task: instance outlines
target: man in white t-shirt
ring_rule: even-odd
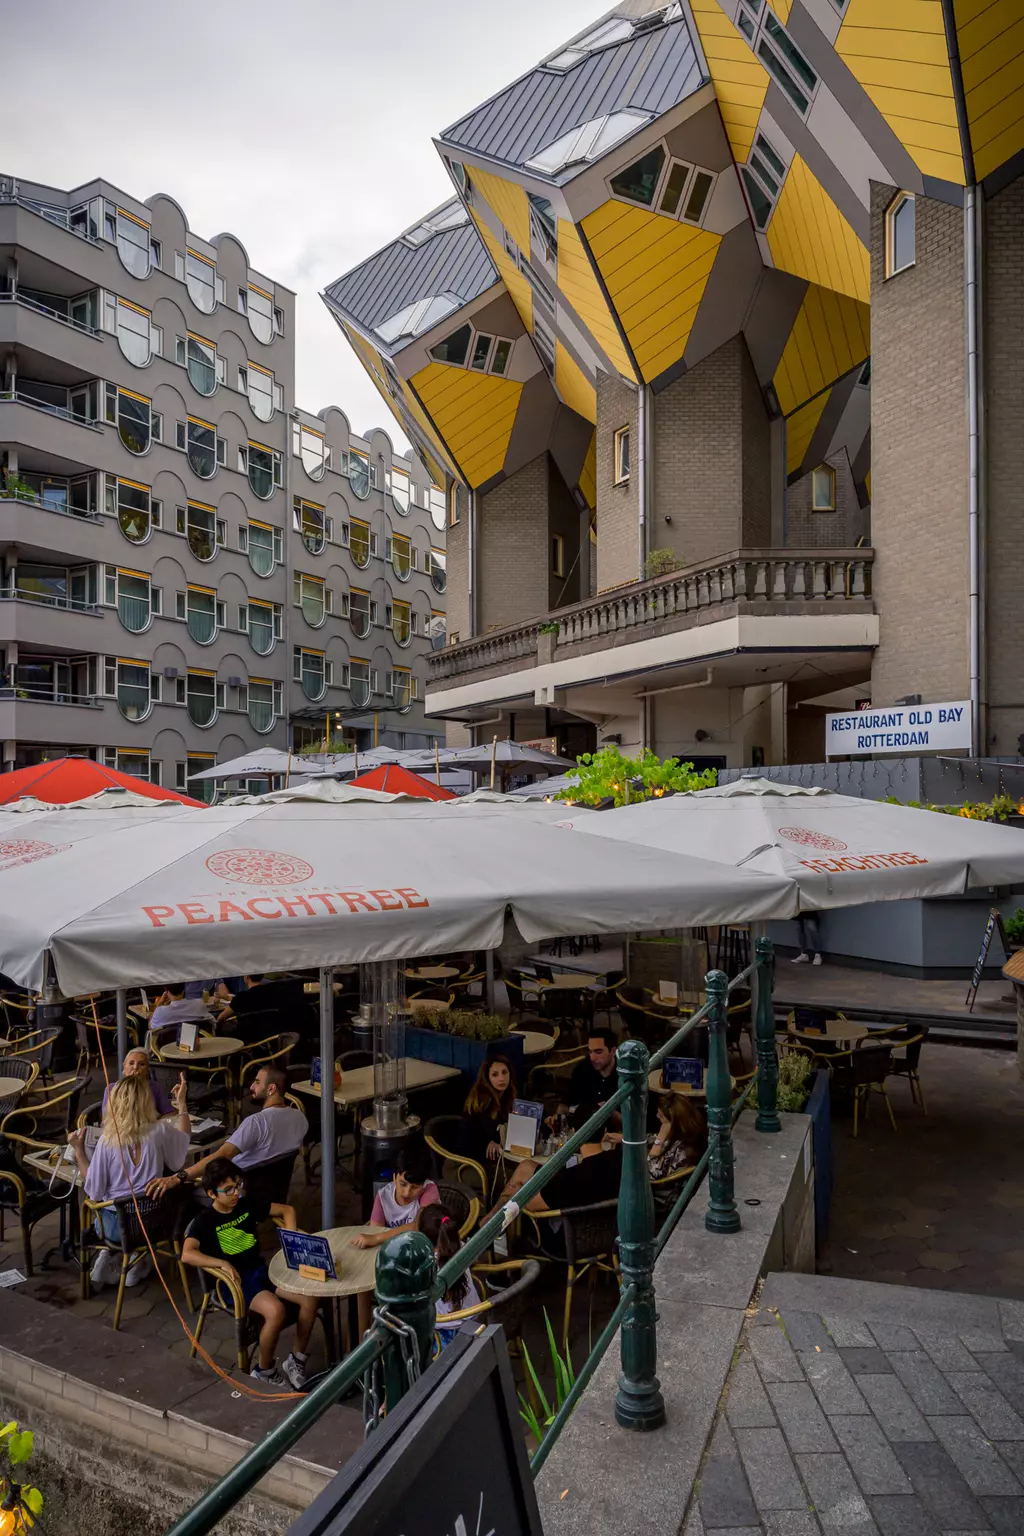
[[[168,986],[155,1006],[148,1022],[148,1028],[153,1029],[181,1022],[212,1022],[212,1017],[201,996],[197,998],[188,998],[185,994],[185,983],[173,983]]]
[[[308,1129],[308,1120],[300,1110],[292,1108],[285,1099],[287,1080],[285,1073],[274,1066],[260,1067],[250,1088],[250,1096],[260,1107],[256,1112],[242,1120],[226,1141],[202,1159],[177,1175],[153,1181],[146,1191],[152,1197],[158,1197],[179,1182],[200,1183],[204,1167],[215,1158],[229,1158],[239,1170],[248,1170],[294,1153],[300,1148]]]

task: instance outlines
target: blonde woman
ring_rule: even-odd
[[[111,1201],[145,1196],[146,1186],[168,1170],[175,1172],[183,1166],[188,1152],[190,1121],[186,1106],[187,1084],[183,1072],[171,1095],[176,1112],[172,1118],[159,1119],[148,1080],[140,1076],[123,1077],[111,1087],[102,1121],[100,1138],[90,1158],[85,1149],[85,1128],[67,1134],[84,1182],[85,1195],[92,1201]],[[101,1285],[120,1274],[120,1261],[105,1247],[98,1255],[90,1275],[94,1284]],[[100,1232],[109,1241],[120,1243],[118,1216],[113,1208],[103,1208],[98,1214]],[[153,1264],[147,1253],[131,1266],[125,1284],[137,1285],[149,1275]]]

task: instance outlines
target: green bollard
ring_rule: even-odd
[[[619,1248],[622,1284],[636,1287],[634,1297],[624,1315],[621,1330],[621,1371],[615,1404],[615,1419],[620,1426],[639,1431],[657,1429],[666,1423],[665,1407],[656,1373],[657,1358],[656,1311],[653,1280],[655,1212],[647,1159],[646,1117],[649,1052],[641,1041],[627,1040],[617,1049],[617,1072],[620,1086],[629,1084],[630,1093],[622,1108],[623,1134],[623,1158],[618,1210]]]
[[[721,1233],[734,1233],[740,1229],[741,1223],[734,1195],[734,1157],[732,1133],[731,1078],[729,1071],[726,1026],[728,979],[723,971],[710,971],[705,978],[706,993],[710,1008],[708,1017],[709,1033],[709,1062],[707,1076],[707,1112],[709,1139],[708,1179],[710,1200],[705,1219],[706,1230]]]
[[[426,1370],[431,1355],[435,1320],[434,1292],[437,1278],[437,1264],[433,1249],[426,1237],[416,1231],[399,1234],[387,1240],[380,1249],[376,1263],[376,1304],[385,1309],[399,1322],[411,1327],[415,1336],[415,1345],[420,1373]],[[384,1357],[385,1398],[388,1411],[392,1410],[410,1388],[411,1382],[399,1340],[395,1338]]]
[[[774,949],[771,939],[759,936],[756,941],[756,956],[758,983],[755,1034],[758,1062],[757,1091],[758,1111],[755,1124],[756,1131],[770,1133],[780,1132],[782,1128],[777,1109],[779,1070],[775,1033],[773,998],[774,964]]]

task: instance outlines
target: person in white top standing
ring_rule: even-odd
[[[308,1130],[308,1122],[304,1114],[287,1103],[285,1096],[287,1078],[283,1071],[273,1066],[266,1066],[259,1069],[249,1091],[251,1097],[260,1107],[256,1112],[242,1120],[226,1141],[190,1167],[174,1177],[155,1179],[146,1192],[156,1198],[178,1182],[200,1183],[204,1168],[216,1158],[227,1158],[241,1171],[274,1161],[298,1150]]]

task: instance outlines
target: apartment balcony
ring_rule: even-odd
[[[771,682],[805,658],[825,674],[844,675],[867,663],[878,640],[878,622],[871,596],[872,550],[785,550],[746,549],[651,580],[617,588],[545,616],[453,644],[430,657],[426,704],[428,714],[470,719],[482,708],[523,700],[548,707],[564,701],[568,690],[619,683],[656,673],[667,686],[684,687],[714,666],[715,680],[728,687]]]
[[[103,704],[93,696],[71,692],[55,694],[31,688],[1,686],[0,691],[0,741],[33,741],[55,746],[76,746],[84,742],[91,745],[103,740]]]
[[[99,639],[102,612],[96,604],[65,595],[50,595],[37,590],[14,587],[0,590],[0,646],[16,642],[21,646],[45,652],[57,650],[90,653],[102,648]]]
[[[0,346],[5,354],[13,348],[18,348],[21,372],[34,373],[37,359],[58,359],[70,375],[94,377],[103,371],[102,333],[99,329],[71,318],[65,311],[69,304],[56,295],[35,297],[25,293],[0,292]]]
[[[49,561],[59,554],[70,564],[96,560],[98,551],[98,542],[104,523],[99,513],[87,509],[95,506],[102,491],[100,475],[82,476],[70,481],[34,475],[31,487],[22,476],[22,487],[17,495],[5,495],[0,484],[0,546],[17,545],[22,559]]]

